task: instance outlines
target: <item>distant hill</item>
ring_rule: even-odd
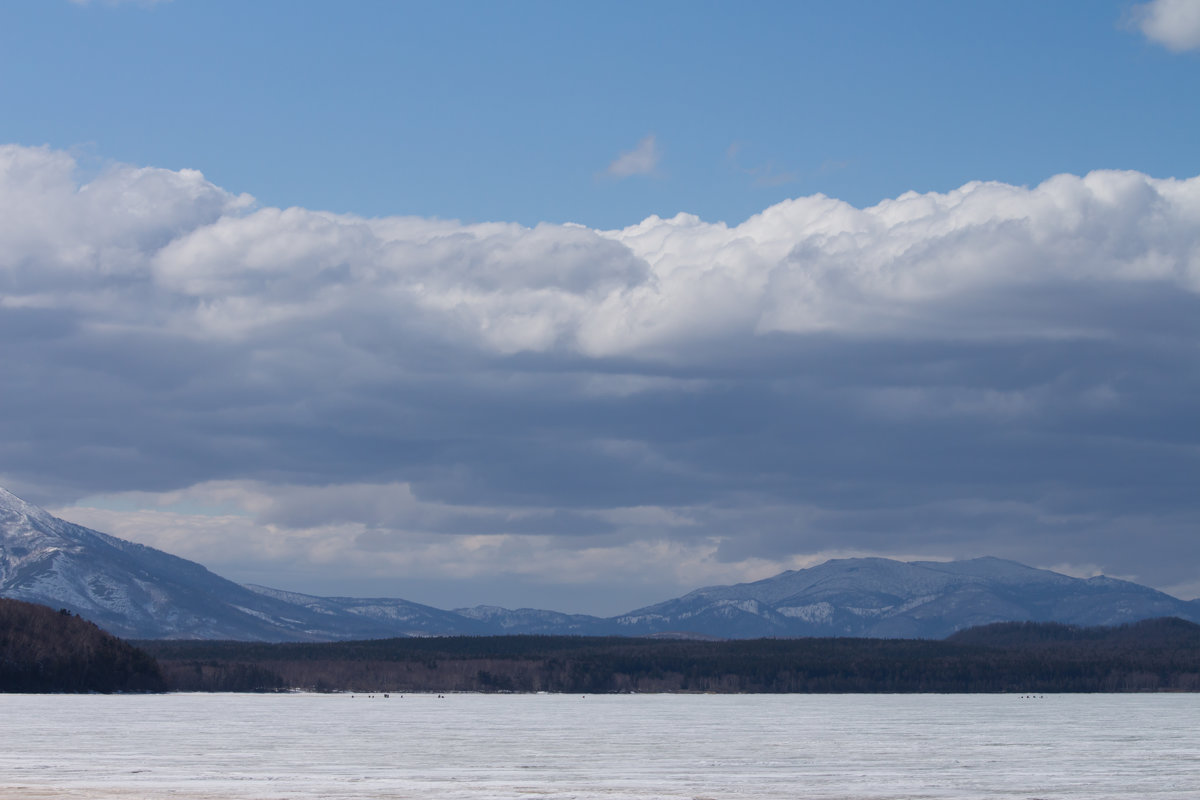
[[[702,588],[684,596],[617,617],[614,621],[628,634],[645,634],[665,630],[689,630],[733,638],[757,636],[835,636],[939,639],[966,628],[1000,621],[1053,621],[1082,626],[1117,625],[1142,619],[1171,616],[1200,622],[1197,606],[1141,585],[1105,577],[1081,579],[988,557],[954,562],[902,562],[879,558],[835,559],[809,569],[788,572],[752,583]]]
[[[371,625],[390,636],[425,636],[488,635],[496,632],[487,625],[452,611],[447,611],[397,598],[321,597],[273,589],[256,585],[246,585],[248,589],[261,596],[284,602],[324,616],[326,621],[349,619],[360,625]]]
[[[493,634],[514,635],[608,635],[619,632],[611,620],[583,614],[569,614],[548,610],[525,608],[513,610],[495,606],[475,606],[477,607],[455,609],[456,613],[477,621],[488,628]]]
[[[0,599],[0,692],[134,692],[163,691],[166,687],[157,663],[143,651],[104,632],[95,625],[64,610],[56,611],[46,606],[9,599]]]
[[[1057,622],[1075,626],[1118,625],[1156,617],[1175,617],[1200,623],[1200,601],[1186,602],[1141,585],[1105,577],[1080,579],[991,557],[953,562],[903,562],[879,558],[840,559],[752,583],[705,587],[680,597],[610,618],[535,609],[508,609],[492,606],[443,610],[397,598],[321,597],[231,582],[190,561],[67,522],[0,489],[0,595],[70,610],[116,634],[139,639],[223,639],[248,641],[313,641],[465,635],[667,636],[680,639],[782,637],[851,637],[940,639],[964,628],[1006,621]]]

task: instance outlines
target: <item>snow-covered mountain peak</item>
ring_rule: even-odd
[[[9,526],[25,524],[26,527],[39,527],[56,529],[61,521],[51,515],[43,509],[23,500],[0,486],[0,521]]]
[[[392,629],[346,613],[333,620],[293,604],[260,595],[216,575],[200,565],[150,547],[130,542],[62,520],[2,489],[0,493],[0,595],[73,611],[118,635],[145,638],[213,638],[279,640],[366,638],[393,635]]]

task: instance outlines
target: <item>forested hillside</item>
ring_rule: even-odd
[[[45,606],[0,597],[0,692],[133,692],[162,691],[167,687],[155,660],[143,651],[103,631],[95,625],[64,610],[57,611]]]

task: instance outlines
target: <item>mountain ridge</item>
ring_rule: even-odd
[[[1080,625],[1117,625],[1150,617],[1175,616],[1197,622],[1194,604],[1138,584],[1107,577],[1080,579],[990,556],[950,562],[917,561],[905,562],[879,558],[834,559],[805,570],[790,571],[759,581],[728,586],[705,587],[685,595],[617,617],[630,633],[665,625],[679,626],[697,620],[707,632],[752,628],[762,635],[820,636],[859,636],[897,638],[941,638],[966,627],[1004,621],[1056,621]]]
[[[942,638],[965,628],[999,622],[1057,622],[1080,626],[1117,625],[1166,615],[1200,623],[1200,600],[1184,601],[1140,584],[1103,576],[1081,579],[991,556],[959,561],[898,561],[876,557],[838,559],[753,582],[702,587],[684,595],[609,618],[529,608],[513,610],[491,605],[444,610],[397,598],[322,597],[229,581],[194,562],[62,520],[0,488],[0,596],[65,608],[120,636],[144,639],[174,638],[305,641],[461,635],[691,636],[708,638],[809,637]]]

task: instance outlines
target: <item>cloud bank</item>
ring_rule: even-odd
[[[82,183],[70,155],[45,148],[0,147],[0,478],[10,488],[79,521],[201,560],[225,574],[302,591],[376,591],[444,605],[470,601],[569,607],[614,613],[700,584],[754,578],[842,553],[946,557],[993,554],[1044,565],[1084,564],[1195,595],[1200,445],[1193,398],[1200,396],[1200,182],[1114,171],[1055,176],[1034,187],[974,182],[948,193],[906,194],[863,210],[820,195],[782,202],[735,226],[679,215],[608,232],[574,225],[467,224],[418,218],[366,219],[303,209],[262,208],[207,181],[200,173],[117,165]]]

